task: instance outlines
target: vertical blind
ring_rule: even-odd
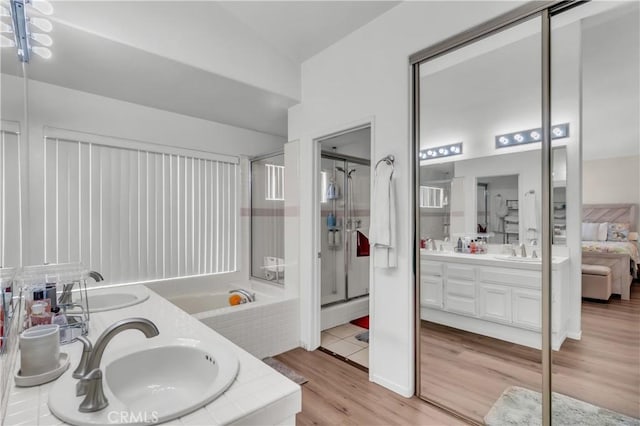
[[[160,152],[148,149],[136,149],[49,137],[44,140],[44,260],[53,263],[79,262],[102,273],[106,280],[112,283],[131,282],[203,274],[229,272],[237,270],[237,242],[239,210],[237,164],[198,157],[195,153]]]
[[[21,181],[20,177],[21,171],[21,156],[20,133],[2,130],[0,134],[0,266],[22,266],[22,216]]]

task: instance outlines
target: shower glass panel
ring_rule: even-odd
[[[569,299],[568,315],[568,340],[553,356],[553,398],[552,407],[554,424],[585,424],[586,413],[591,424],[640,424],[640,281],[638,277],[638,252],[637,233],[640,222],[640,80],[640,2],[589,2],[551,17],[552,122],[570,122],[570,134],[564,155],[554,157],[554,215],[557,240],[572,254],[570,277],[552,280],[553,293]],[[555,323],[567,317],[552,318]]]
[[[284,257],[284,154],[278,154],[254,160],[251,164],[251,276],[278,284],[284,284],[284,276],[285,272]]]
[[[321,159],[321,215],[321,251],[322,263],[321,302],[323,306],[363,296],[369,294],[369,258],[368,254],[370,179],[370,166],[367,160],[348,159],[333,155],[329,157],[323,155]]]
[[[421,203],[418,207],[417,234],[424,242],[416,255],[419,274],[419,396],[476,423],[501,424],[500,420],[485,418],[491,412],[499,411],[523,388],[539,396],[542,390],[541,323],[541,269],[539,243],[541,236],[541,142],[522,143],[527,135],[541,127],[541,19],[536,17],[455,50],[420,63],[415,82],[419,85],[418,148],[419,167],[416,194],[421,194],[424,188],[442,188],[442,203]],[[463,143],[462,152],[444,147]],[[541,410],[532,414],[531,422],[540,419]],[[557,335],[557,346],[563,336]]]

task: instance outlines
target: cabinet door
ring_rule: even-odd
[[[513,323],[523,327],[529,328],[538,331],[541,329],[541,293],[537,290],[514,288],[512,293],[513,297]]]
[[[421,276],[426,276],[443,277],[443,263],[434,261],[425,260],[421,260],[420,267],[420,272]]]
[[[483,283],[479,283],[480,298],[479,310],[480,317],[488,320],[506,323],[511,323],[511,288],[505,286]]]
[[[443,282],[442,278],[429,276],[421,277],[420,284],[420,305],[426,307],[433,307],[442,309],[443,305]]]

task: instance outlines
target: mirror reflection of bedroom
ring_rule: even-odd
[[[540,141],[540,20],[534,18],[441,56],[420,63],[419,215],[416,222],[419,240],[419,358],[418,389],[420,397],[475,423],[495,424],[490,417],[512,396],[519,406],[538,404],[542,392],[541,307],[542,175]],[[554,424],[582,424],[575,411],[610,409],[616,419],[640,419],[640,290],[638,234],[640,223],[640,2],[589,2],[552,16],[551,38],[552,224],[551,306],[552,390],[560,396],[552,402]],[[505,65],[518,64],[516,73]],[[528,420],[539,422],[539,413]]]

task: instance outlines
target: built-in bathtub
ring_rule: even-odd
[[[249,280],[245,281],[225,282],[218,278],[207,283],[206,277],[193,277],[174,280],[170,283],[156,283],[148,284],[149,288],[247,351],[260,359],[287,351],[299,346],[298,300],[285,296],[284,290],[276,286]],[[244,289],[255,294],[255,301],[233,306],[228,304],[229,292],[233,289]]]

